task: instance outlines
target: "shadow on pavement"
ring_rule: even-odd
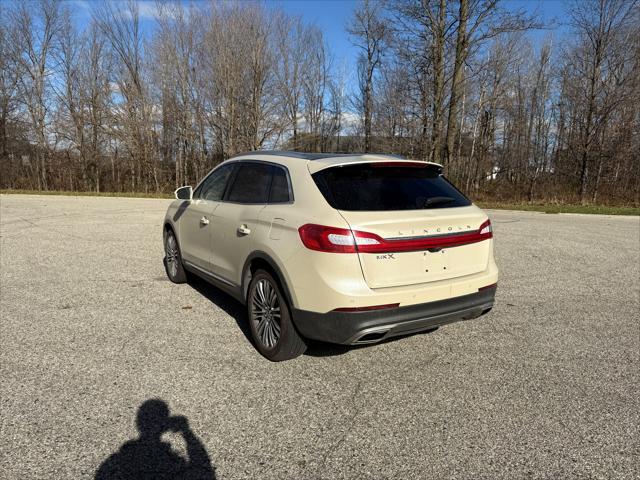
[[[188,279],[188,284],[206,298],[224,311],[233,318],[249,343],[253,346],[253,340],[252,338],[245,307],[230,295],[212,285],[206,281],[194,275],[190,275]],[[327,343],[313,340],[308,341],[308,348],[304,355],[315,357],[326,357],[342,355],[356,349],[367,348],[373,346],[395,341],[408,337],[416,335],[428,334],[433,332],[439,328],[437,327],[425,331],[407,334],[389,338],[374,344],[352,345],[343,345]]]
[[[440,327],[435,327],[430,329],[422,331],[390,337],[373,344],[349,345],[332,344],[318,341],[311,341],[305,354],[314,357],[324,357],[341,355],[354,350],[369,348],[387,343],[398,341],[410,337],[418,335],[427,335],[436,331]]]
[[[203,444],[191,430],[185,416],[171,416],[167,405],[162,399],[151,399],[142,403],[138,410],[136,424],[139,431],[139,438],[124,443],[119,450],[104,461],[95,474],[95,480],[139,480],[154,479],[215,480],[215,469]],[[187,459],[172,450],[171,444],[162,440],[163,433],[173,432],[181,435],[186,445]]]
[[[188,279],[188,284],[206,298],[224,311],[233,318],[249,343],[253,346],[253,341],[245,307],[230,295],[212,285],[206,281],[194,275],[190,275]],[[309,341],[308,348],[305,355],[315,356],[319,357],[340,355],[348,352],[352,347],[321,342]]]
[[[191,274],[188,278],[188,284],[211,302],[223,310],[236,321],[238,326],[248,341],[253,345],[249,324],[245,307],[230,295],[221,290],[195,275]]]

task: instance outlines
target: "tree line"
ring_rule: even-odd
[[[345,64],[333,55],[319,28],[260,2],[157,3],[153,28],[143,28],[139,4],[133,2],[92,2],[90,20],[80,27],[69,4],[53,0],[0,4],[0,186],[6,189],[164,192],[184,184],[195,184],[210,168],[239,152],[262,149],[393,153],[444,164],[446,175],[471,197],[517,201],[595,202],[638,205],[640,190],[640,9],[637,0],[583,0],[565,4],[566,24],[558,31],[524,11],[515,11],[498,0],[362,0],[345,26],[346,33],[358,52],[356,65]]]

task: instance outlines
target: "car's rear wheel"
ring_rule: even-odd
[[[306,349],[306,344],[293,325],[288,304],[277,283],[270,273],[259,269],[253,276],[249,288],[247,300],[249,322],[252,335],[257,350],[270,361],[281,361],[294,358],[302,354]]]
[[[182,259],[180,249],[177,240],[173,231],[170,229],[165,233],[164,243],[165,253],[164,264],[167,275],[170,280],[175,283],[185,283],[187,280],[187,276],[182,263]]]

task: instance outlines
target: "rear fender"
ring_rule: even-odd
[[[295,308],[296,303],[283,274],[281,269],[273,258],[268,254],[262,251],[253,251],[247,258],[243,267],[242,282],[241,289],[243,302],[246,303],[249,285],[252,277],[251,270],[251,264],[258,259],[267,263],[275,274],[280,286],[288,301],[291,308]]]

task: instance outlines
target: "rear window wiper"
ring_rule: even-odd
[[[451,197],[445,196],[437,196],[426,199],[423,206],[427,208],[437,204],[448,203],[455,201],[455,199]]]

